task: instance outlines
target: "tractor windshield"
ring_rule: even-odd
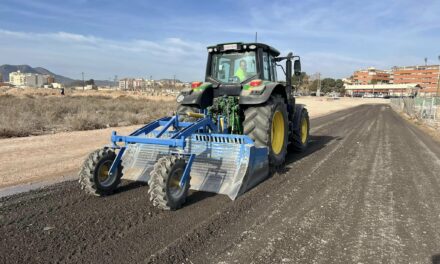
[[[212,55],[211,74],[212,77],[224,83],[240,83],[248,79],[253,77],[257,74],[256,65],[256,57],[254,51],[247,52],[221,53]]]

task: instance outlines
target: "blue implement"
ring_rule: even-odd
[[[122,154],[118,155],[114,163],[122,162],[124,179],[147,182],[157,160],[164,155],[177,155],[186,157],[187,163],[180,185],[182,186],[191,174],[190,189],[218,193],[227,195],[232,199],[248,190],[269,176],[268,151],[267,147],[256,147],[252,139],[245,135],[223,134],[212,121],[211,117],[207,116],[194,122],[178,122],[178,115],[157,120],[137,130],[129,136],[121,136],[113,133],[111,139],[114,145],[121,142],[125,145],[121,148]]]

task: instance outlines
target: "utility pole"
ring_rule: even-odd
[[[321,87],[320,73],[319,72],[317,73],[318,77],[318,84],[316,96],[319,97],[320,97]]]
[[[255,34],[255,43],[259,42],[257,41],[258,37],[258,33],[256,31]]]
[[[82,74],[82,80],[83,92],[85,89],[84,76],[84,72],[80,73]]]
[[[424,59],[425,62],[425,66],[427,66],[427,62],[428,58],[426,56]]]
[[[176,77],[177,76],[173,75],[173,82],[174,90],[176,87]]]

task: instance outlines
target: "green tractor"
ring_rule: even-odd
[[[120,135],[113,131],[111,138],[112,145],[91,153],[85,161],[79,175],[80,186],[88,193],[99,196],[111,194],[120,182],[122,176],[125,180],[148,182],[150,199],[156,207],[166,210],[176,210],[184,204],[189,190],[201,191],[224,194],[233,200],[271,175],[269,171],[283,166],[288,149],[303,151],[307,147],[309,138],[309,115],[303,105],[295,104],[291,82],[293,61],[294,75],[300,75],[300,58],[289,53],[286,57],[281,57],[277,50],[267,45],[259,43],[228,43],[209,47],[205,82],[193,82],[190,88],[183,89],[177,98],[179,105],[176,115],[161,118],[147,124],[128,135]],[[278,82],[276,67],[278,62],[285,60],[285,82]]]
[[[289,53],[286,57],[280,57],[280,52],[273,47],[260,43],[227,43],[208,47],[208,56],[205,81],[192,83],[190,88],[183,89],[177,98],[178,106],[177,113],[183,121],[194,121],[196,117],[195,113],[209,113],[215,121],[217,116],[224,117],[228,120],[218,119],[217,125],[221,126],[226,125],[223,129],[229,133],[247,135],[255,142],[255,147],[268,147],[269,163],[272,169],[283,166],[288,149],[299,151],[305,150],[308,144],[310,123],[307,109],[302,104],[295,104],[291,80],[292,74],[292,60],[293,62],[293,74],[300,75],[301,71],[300,58]],[[278,62],[286,60],[285,69],[281,66],[285,74],[285,81],[278,81],[276,67]]]

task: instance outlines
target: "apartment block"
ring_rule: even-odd
[[[29,87],[38,88],[42,87],[46,84],[53,82],[53,77],[48,75],[37,74],[31,73],[23,73],[19,71],[15,72],[11,72],[9,75],[9,83],[15,86],[20,87]]]
[[[15,86],[17,86],[21,87],[25,86],[26,82],[26,74],[19,71],[15,72],[13,72],[9,73],[9,83]]]
[[[133,83],[134,79],[130,78],[125,78],[120,80],[119,81],[119,90],[133,90]]]
[[[367,68],[369,69],[355,71],[353,75],[353,83],[363,85],[381,83],[389,83],[390,81],[390,75],[389,71],[379,70],[373,67]]]
[[[436,92],[439,76],[439,65],[426,65],[424,66],[412,66],[396,67],[392,68],[393,74],[394,83],[399,84],[417,83],[421,86],[424,92]]]

